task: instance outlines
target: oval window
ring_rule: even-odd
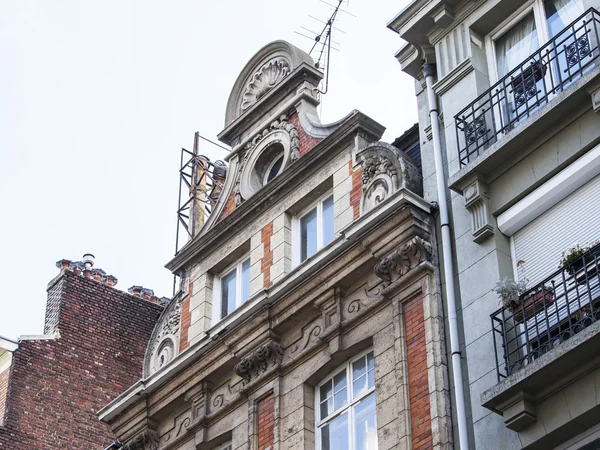
[[[273,180],[279,173],[282,167],[284,155],[282,154],[277,157],[276,157],[267,170],[265,177],[264,184],[266,184]]]

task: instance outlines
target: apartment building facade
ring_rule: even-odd
[[[247,63],[233,87],[227,106],[225,128],[218,138],[233,148],[227,157],[227,174],[213,179],[211,192],[200,194],[200,200],[214,199],[209,216],[190,218],[198,226],[192,238],[166,266],[182,279],[180,290],[162,314],[148,345],[143,377],[99,412],[100,419],[110,425],[125,449],[327,449],[452,448],[447,369],[432,206],[423,199],[420,168],[402,149],[418,154],[418,140],[411,130],[396,141],[401,148],[379,141],[385,128],[357,110],[334,124],[322,125],[317,115],[321,74],[308,54],[281,40],[265,46]],[[208,209],[198,206],[194,214],[204,214]]]
[[[419,110],[424,196],[427,201],[447,199],[454,280],[463,378],[466,439],[470,448],[485,449],[558,448],[562,449],[599,448],[600,431],[600,323],[599,225],[600,209],[600,18],[597,0],[547,0],[429,1],[415,0],[387,25],[407,42],[396,54],[403,71],[414,78]],[[462,401],[453,396],[453,417]],[[440,148],[440,158],[436,166],[436,148]]]

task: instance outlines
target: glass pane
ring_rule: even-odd
[[[371,352],[367,354],[367,370],[371,370],[374,369],[374,354],[375,353]]]
[[[349,432],[348,427],[348,414],[345,413],[334,420],[321,429],[321,450],[349,450],[348,439]]]
[[[232,312],[236,307],[235,303],[236,297],[236,271],[235,269],[222,278],[221,283],[221,297],[222,317],[224,317]]]
[[[365,391],[366,391],[367,387],[367,377],[365,376],[361,376],[360,378],[356,379],[353,383],[353,394],[354,398],[355,398]]]
[[[550,37],[554,37],[568,25],[573,22],[584,12],[583,0],[545,0],[544,3]]]
[[[346,387],[346,370],[344,370],[334,376],[333,383],[334,381],[334,391],[336,392]]]
[[[317,210],[315,208],[301,219],[301,261],[303,261],[314,254],[317,250]]]
[[[343,388],[340,392],[339,390],[334,396],[334,410],[337,410],[347,404],[347,389]]]
[[[353,380],[355,380],[366,373],[366,363],[364,355],[363,357],[352,363]]]
[[[334,411],[334,404],[333,397],[329,397],[327,400],[323,401],[320,405],[320,420],[324,419],[330,414]]]
[[[507,32],[495,41],[498,72],[499,77],[502,77],[520,64],[534,52],[539,48],[539,44],[535,22],[533,13],[530,13],[520,21]]]
[[[355,428],[354,432],[355,436],[356,450],[377,450],[377,437],[376,414],[375,396],[373,394],[355,406]]]
[[[320,401],[324,401],[328,397],[332,396],[333,392],[332,384],[332,380],[328,380],[327,382],[320,387]]]
[[[333,199],[332,195],[323,202],[323,218],[322,222],[323,224],[323,244],[324,246],[333,240],[334,234],[334,216]]]
[[[368,388],[370,388],[374,387],[374,370],[370,371],[369,371],[367,376],[368,380]]]
[[[283,155],[281,155],[270,168],[267,174],[266,183],[270,182],[273,179],[278,175],[281,169],[283,161]]]
[[[248,259],[242,263],[242,295],[241,302],[244,303],[249,299],[250,295],[250,259]]]

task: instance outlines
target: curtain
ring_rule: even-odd
[[[530,55],[539,48],[539,42],[533,12],[529,14],[498,39],[495,42],[498,72],[499,77],[502,77],[520,64]]]
[[[584,11],[583,0],[546,0],[544,3],[550,36],[551,38],[555,36],[568,25],[577,19]]]

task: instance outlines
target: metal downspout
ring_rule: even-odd
[[[435,69],[434,64],[423,64],[422,71],[425,77],[432,133],[432,137],[436,175],[436,179],[441,227],[442,243],[442,255],[444,266],[445,288],[452,363],[453,380],[455,389],[456,411],[460,448],[464,450],[470,449],[469,442],[461,361],[461,356],[456,309],[453,259],[445,177],[443,165],[439,121],[439,114],[437,104],[437,98],[432,86]]]

